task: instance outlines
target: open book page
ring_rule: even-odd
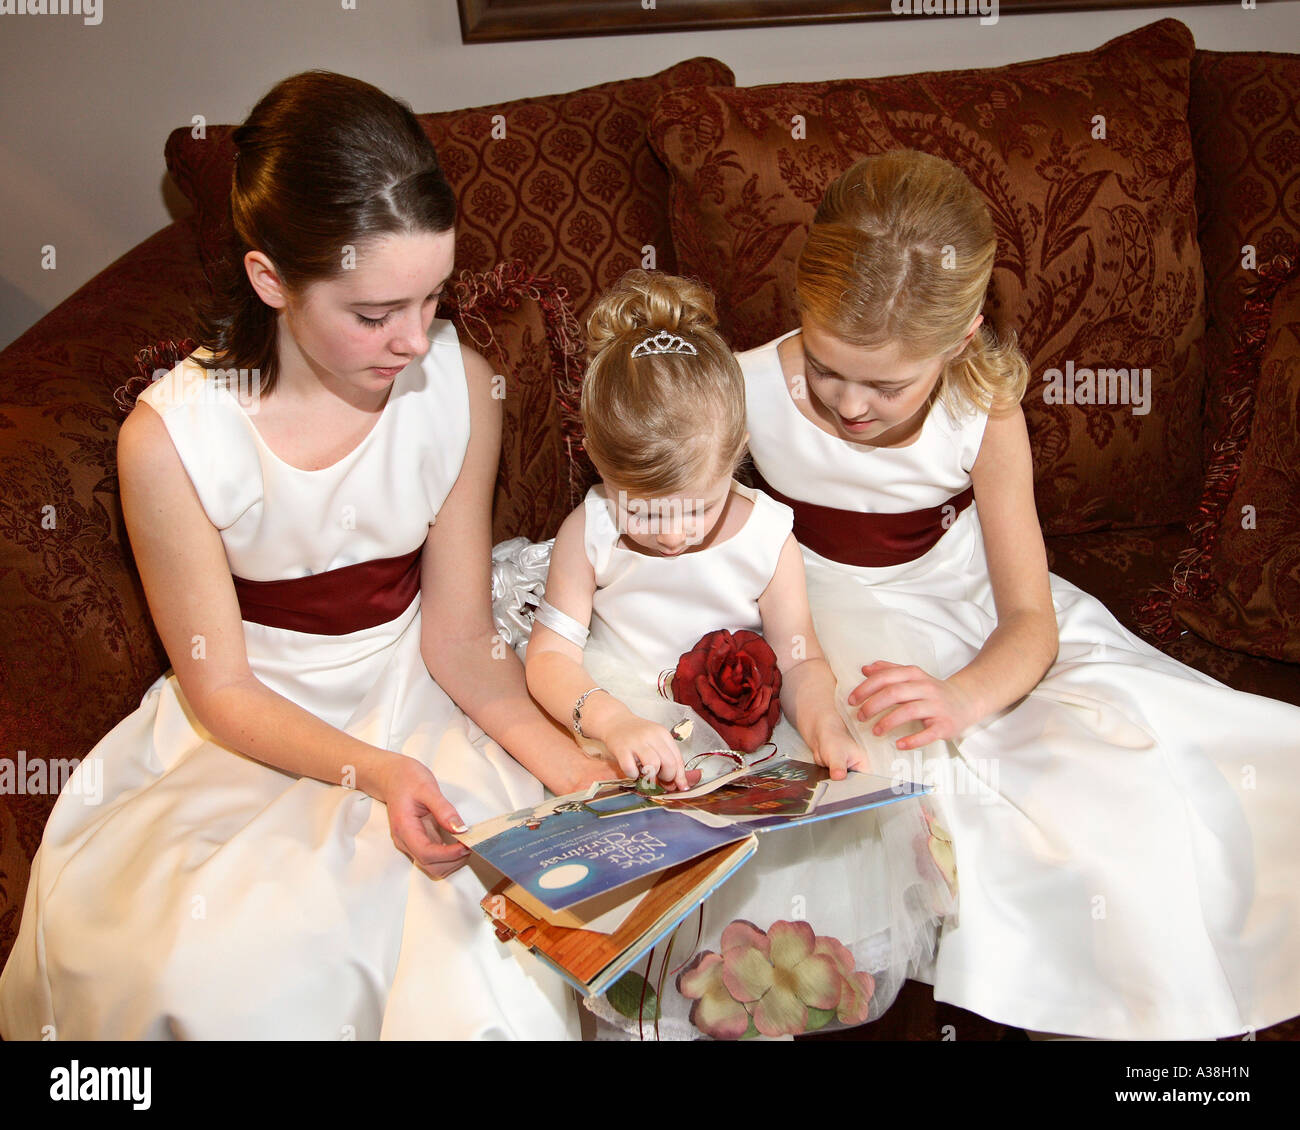
[[[728,822],[745,824],[751,831],[767,830],[855,812],[914,796],[931,790],[910,781],[898,781],[882,776],[853,772],[841,781],[833,781],[827,768],[804,761],[780,760],[747,773],[729,775],[725,783],[705,795],[663,794],[653,799],[662,808],[692,814],[715,826]]]
[[[558,798],[541,806],[485,822],[456,837],[551,911],[559,911],[749,836],[749,831],[739,826],[710,827],[681,813],[660,809],[648,799],[616,782],[574,796]]]
[[[751,833],[820,820],[895,802],[930,790],[923,786],[868,774],[850,773],[844,781],[832,781],[826,768],[805,761],[781,760],[732,776],[706,793],[642,795],[625,782],[608,782],[479,824],[456,837],[553,914],[746,837]]]

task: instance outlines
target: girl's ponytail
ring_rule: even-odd
[[[1002,414],[1018,406],[1028,386],[1029,372],[1027,361],[1018,346],[1015,332],[1009,329],[1001,338],[984,322],[962,352],[948,363],[938,384],[938,395],[952,409],[959,410],[962,401],[994,415]]]

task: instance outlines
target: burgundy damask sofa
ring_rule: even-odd
[[[1186,26],[1167,18],[1086,52],[992,69],[738,89],[725,63],[697,57],[652,76],[494,106],[421,116],[462,204],[456,251],[461,273],[450,315],[509,381],[493,534],[546,539],[591,480],[574,409],[581,373],[580,323],[596,294],[632,266],[647,265],[700,277],[714,287],[732,345],[747,349],[795,325],[790,286],[801,236],[824,186],[857,156],[903,146],[933,151],[959,164],[987,196],[1001,243],[986,316],[1018,333],[1033,373],[1025,404],[1034,448],[1037,502],[1053,569],[1100,597],[1121,620],[1178,658],[1240,689],[1300,702],[1300,164],[1300,54],[1198,51]],[[115,435],[131,395],[194,334],[193,307],[222,236],[233,155],[229,127],[209,125],[203,138],[179,128],[166,142],[167,169],[195,209],[131,250],[0,353],[0,721],[5,759],[81,758],[169,664],[150,620],[121,519],[115,471]],[[33,855],[54,798],[18,792],[0,796],[0,962],[13,946]],[[1151,367],[1151,407],[1046,403],[1042,374],[1068,364]],[[941,1025],[956,1024],[958,1038],[1013,1038],[1021,1034],[931,1000],[926,987],[910,983],[887,1017],[854,1033],[864,1038],[939,1039]],[[1291,1022],[1261,1036],[1294,1036]]]

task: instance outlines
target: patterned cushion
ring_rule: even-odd
[[[675,270],[667,213],[668,178],[651,151],[645,136],[648,113],[658,96],[675,87],[691,84],[731,85],[735,78],[730,69],[715,59],[699,57],[682,62],[648,77],[615,81],[572,92],[455,111],[419,115],[458,199],[457,266],[482,272],[511,257],[568,288],[571,307],[580,319],[591,300],[629,268],[642,265],[643,247],[655,247],[655,266]],[[199,140],[188,126],[173,131],[166,145],[167,166],[174,180],[197,209],[205,261],[222,252],[229,223],[229,194],[234,162],[233,126],[209,124]]]
[[[1241,455],[1233,490],[1210,537],[1210,555],[1200,573],[1172,603],[1173,616],[1200,636],[1222,647],[1300,664],[1300,524],[1295,509],[1300,496],[1300,275],[1293,270],[1291,279],[1276,292],[1260,369],[1249,441]]]
[[[485,273],[461,272],[440,315],[453,321],[463,343],[479,351],[505,379],[500,386],[504,412],[501,456],[494,499],[493,544],[518,535],[537,542],[553,537],[560,523],[577,503],[591,481],[589,467],[581,454],[577,406],[582,345],[577,324],[567,304],[565,288],[545,276],[532,276],[519,260],[510,260]]]
[[[793,272],[803,235],[826,185],[857,158],[904,146],[934,152],[961,167],[987,198],[1000,243],[986,313],[995,325],[1016,329],[1032,370],[1025,406],[1035,450],[1037,499],[1045,529],[1054,533],[1171,522],[1188,516],[1201,484],[1202,280],[1194,206],[1195,173],[1187,117],[1192,35],[1180,21],[1165,19],[1087,52],[1003,67],[874,79],[673,92],[662,98],[651,121],[651,139],[672,173],[672,221],[680,272],[703,278],[718,294],[724,329],[739,350],[761,343],[794,325]],[[1127,404],[1093,407],[1044,404],[1042,375],[1070,361],[1076,365],[1151,368],[1151,412],[1138,416]],[[1105,117],[1106,140],[1092,139],[1096,115]]]
[[[1100,599],[1122,624],[1131,631],[1142,634],[1145,603],[1134,600],[1154,585],[1166,583],[1178,557],[1188,549],[1188,531],[1182,523],[1167,526],[1069,535],[1046,538],[1049,569]],[[1300,704],[1300,667],[1247,654],[1211,643],[1190,631],[1176,629],[1158,645],[1172,657],[1237,689]]]
[[[1243,247],[1254,247],[1257,269],[1280,255],[1300,260],[1300,56],[1265,52],[1196,52],[1192,65],[1190,113],[1197,168],[1196,194],[1200,242],[1204,265],[1207,309],[1205,348],[1207,388],[1204,450],[1208,460],[1230,425],[1231,398],[1236,391],[1228,370],[1247,289],[1255,279],[1255,271],[1243,267]]]
[[[99,274],[0,354],[0,641],[0,731],[6,735],[6,759],[80,758],[131,709],[168,661],[152,625],[126,542],[117,492],[115,441],[122,414],[113,395],[136,371],[135,355],[141,344],[186,333],[193,327],[190,298],[204,289],[191,222],[170,224]],[[0,795],[0,962],[7,957],[16,933],[30,869],[54,796],[24,793]]]

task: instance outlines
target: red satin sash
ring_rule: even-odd
[[[974,499],[973,487],[969,487],[938,506],[904,513],[866,513],[833,508],[792,499],[776,490],[753,468],[754,485],[794,511],[793,533],[801,544],[824,558],[859,567],[881,567],[903,564],[917,559],[938,543],[953,521]]]
[[[343,635],[384,624],[400,616],[419,592],[422,545],[410,553],[397,557],[363,562],[304,577],[273,581],[252,581],[232,576],[243,620],[272,627],[319,635]]]

